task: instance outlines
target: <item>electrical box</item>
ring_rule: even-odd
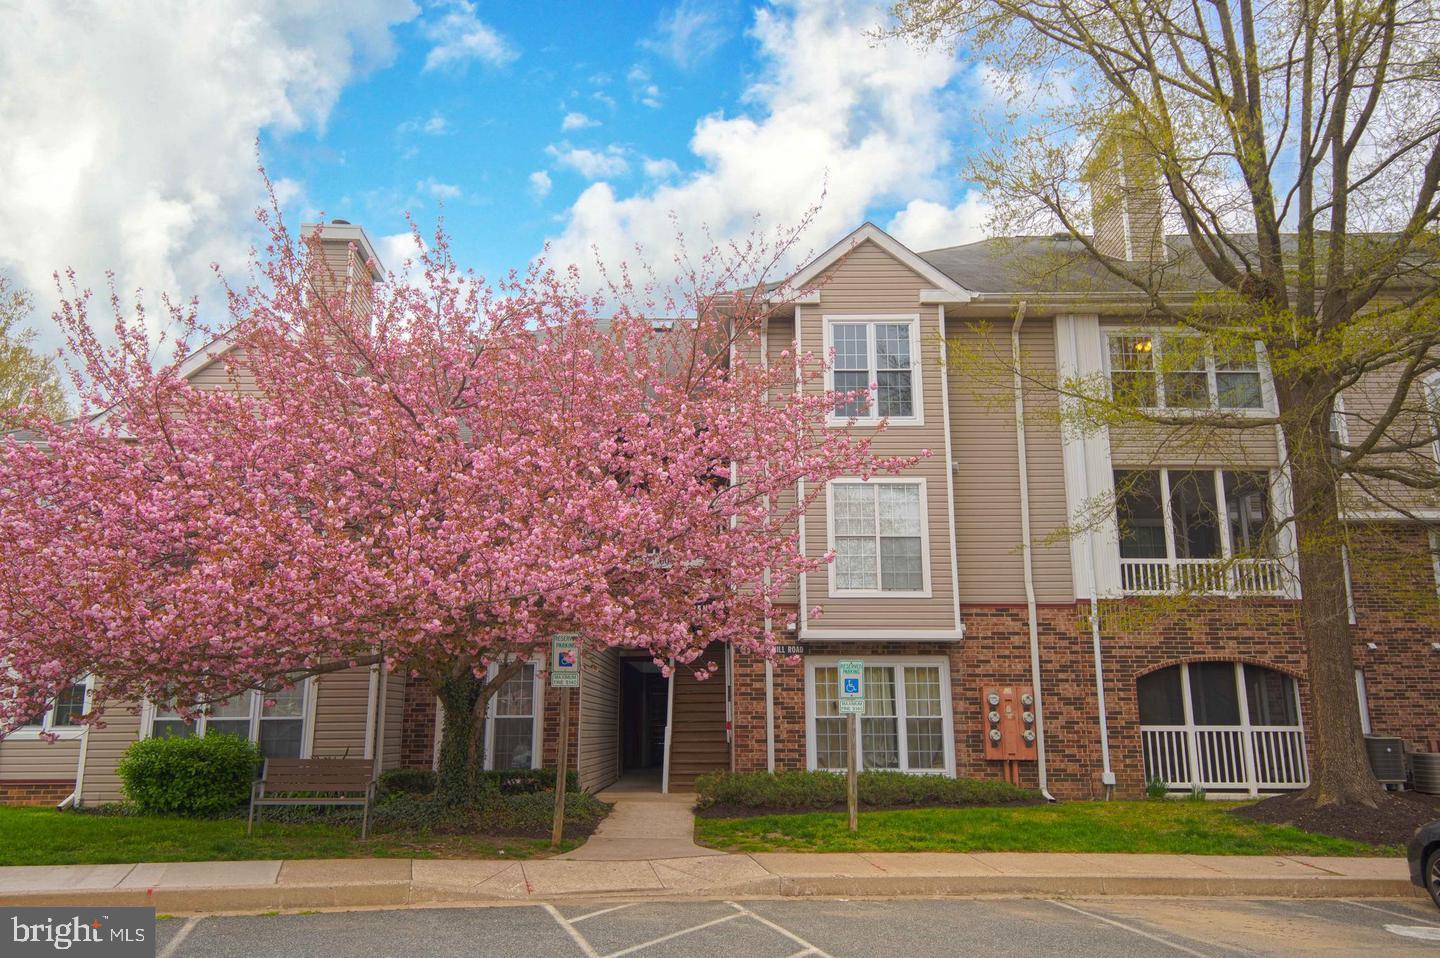
[[[1034,761],[1037,757],[1034,690],[1027,685],[982,686],[982,707],[984,716],[985,756],[987,760]]]

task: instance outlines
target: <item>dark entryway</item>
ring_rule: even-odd
[[[650,658],[621,657],[620,662],[620,728],[622,772],[653,770],[657,775],[663,766],[668,700],[668,681]]]

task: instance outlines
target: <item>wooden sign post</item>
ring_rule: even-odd
[[[579,685],[578,652],[575,634],[558,634],[552,637],[550,671],[550,687],[561,689],[559,736],[555,791],[555,806],[552,826],[551,847],[559,847],[563,835],[566,789],[567,784],[571,697],[571,691]]]

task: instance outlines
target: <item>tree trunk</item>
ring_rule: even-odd
[[[483,747],[484,735],[483,720],[484,682],[475,678],[469,669],[464,669],[455,674],[448,675],[436,685],[436,693],[443,707],[443,719],[438,766],[436,796],[438,801],[448,805],[465,804],[473,798],[478,790],[478,774],[483,768]]]
[[[1300,625],[1306,642],[1311,700],[1310,785],[1305,794],[1317,804],[1354,803],[1374,807],[1384,794],[1370,767],[1361,727],[1345,581],[1338,478],[1329,461],[1326,434],[1329,418],[1318,413],[1283,426],[1291,469],[1300,588]],[[1289,408],[1318,409],[1319,405],[1304,405],[1309,396]]]

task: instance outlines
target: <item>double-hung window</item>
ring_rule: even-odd
[[[1193,333],[1114,332],[1107,337],[1107,361],[1112,397],[1119,404],[1141,408],[1218,410],[1225,411],[1261,410],[1265,405],[1257,343],[1219,345]]]
[[[274,692],[250,691],[204,707],[193,719],[186,719],[172,707],[156,705],[152,707],[149,735],[157,737],[184,737],[212,733],[234,735],[257,743],[263,756],[273,758],[303,758],[307,704],[310,682],[306,680],[290,688]]]
[[[886,660],[865,659],[865,713],[859,717],[859,767],[922,773],[949,773],[953,768],[953,741],[947,665],[945,660],[904,657]],[[842,771],[846,769],[846,717],[839,712],[838,664],[825,657],[808,662],[807,674],[810,751],[810,767],[821,770]]]
[[[831,578],[833,594],[923,594],[928,591],[925,524],[925,491],[923,481],[875,480],[865,481],[842,480],[829,484],[829,500],[831,548],[835,555]]]
[[[493,769],[528,769],[538,767],[539,753],[537,735],[536,706],[541,701],[538,688],[536,667],[534,663],[526,663],[496,690],[489,705],[487,719],[487,732],[486,765]]]
[[[43,735],[64,738],[72,738],[82,734],[84,727],[81,722],[89,707],[90,680],[86,678],[72,683],[65,687],[45,711],[13,732],[12,738],[35,738]]]
[[[827,345],[833,352],[833,363],[830,372],[831,388],[847,395],[838,397],[832,412],[832,421],[853,419],[872,422],[887,419],[904,423],[921,420],[920,408],[918,354],[918,320],[914,317],[826,318]],[[873,394],[868,391],[873,383]]]

